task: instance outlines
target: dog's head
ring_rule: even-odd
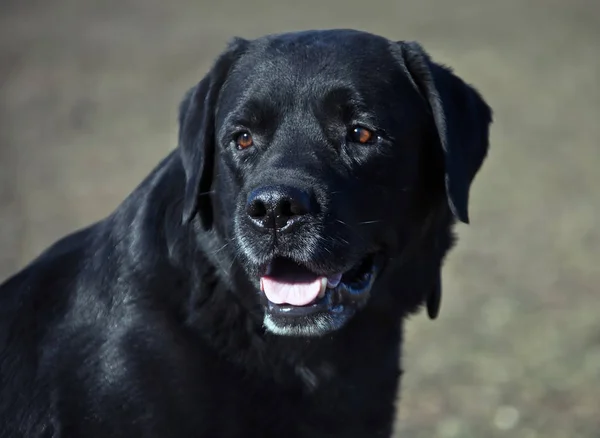
[[[452,216],[466,223],[469,188],[487,152],[491,112],[478,93],[446,68],[434,63],[417,43],[395,42],[359,31],[331,30],[274,35],[251,41],[236,39],[220,57],[209,74],[185,97],[180,109],[180,150],[187,178],[183,217],[184,222],[197,221],[231,244],[252,287],[250,292],[263,304],[265,328],[274,333],[292,335],[321,335],[340,328],[377,295],[402,290],[402,263],[410,246],[416,255],[430,247],[438,272],[442,254],[434,254],[435,242],[419,241],[439,218],[446,218],[443,227],[449,228]],[[439,303],[439,276],[431,272],[419,287],[420,301],[427,301],[430,316],[435,317]]]

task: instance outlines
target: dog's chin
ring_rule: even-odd
[[[381,266],[381,257],[376,254],[368,254],[350,269],[340,272],[327,274],[314,272],[309,268],[290,259],[276,258],[265,266],[264,275],[260,277],[260,292],[264,310],[264,328],[273,334],[284,336],[315,337],[326,335],[342,328],[368,301]]]

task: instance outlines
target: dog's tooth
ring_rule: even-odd
[[[341,280],[342,276],[342,273],[338,273],[327,278],[327,287],[331,289],[332,289],[336,288],[339,284]]]
[[[320,290],[318,296],[320,298],[324,297],[327,286],[327,278],[322,276],[320,286]]]

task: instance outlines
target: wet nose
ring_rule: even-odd
[[[312,213],[313,205],[311,194],[304,190],[290,186],[276,185],[278,186],[266,186],[254,190],[249,194],[246,205],[246,213],[250,220],[260,228],[267,230],[283,230],[306,215]]]

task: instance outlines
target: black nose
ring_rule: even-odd
[[[248,197],[246,207],[246,212],[251,221],[261,228],[281,230],[294,223],[304,216],[312,212],[312,198],[311,194],[300,189],[288,186],[265,186],[257,189],[251,192]]]

